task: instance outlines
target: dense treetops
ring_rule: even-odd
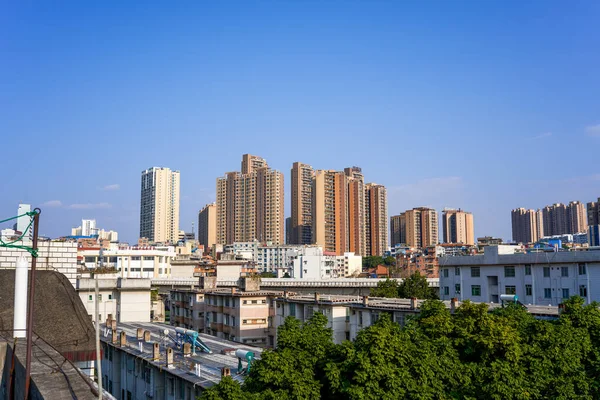
[[[206,392],[200,398],[214,400],[261,399],[354,399],[358,400],[375,399],[524,399],[600,399],[600,311],[596,303],[585,306],[582,298],[574,297],[566,302],[563,313],[557,321],[537,320],[521,306],[513,305],[489,312],[486,304],[462,303],[453,316],[440,301],[430,300],[424,303],[419,314],[409,320],[404,328],[394,322],[384,313],[375,324],[360,331],[355,341],[335,345],[325,316],[317,312],[304,324],[290,316],[278,330],[278,348],[264,352],[242,386],[228,377]]]
[[[429,286],[427,279],[418,272],[416,272],[412,275],[404,280],[400,284],[395,280],[386,279],[385,281],[379,281],[376,288],[371,289],[371,296],[376,297],[399,298],[437,299],[438,297],[435,289]]]

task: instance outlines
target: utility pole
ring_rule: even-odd
[[[101,356],[100,339],[100,329],[99,306],[99,292],[98,275],[97,270],[94,275],[95,285],[95,318],[96,322],[95,327],[96,355],[96,368],[97,372],[98,394],[98,399],[103,400],[102,378]],[[103,251],[100,247],[99,263],[101,267],[103,264]]]
[[[37,257],[32,254],[32,262],[31,271],[29,279],[29,295],[27,307],[27,335],[25,385],[24,399],[27,400],[29,397],[31,373],[32,346],[33,332],[33,318],[34,306],[35,284],[35,277]],[[38,246],[39,218],[41,211],[39,208],[34,209],[35,214],[33,217],[33,237],[32,250],[37,251]]]

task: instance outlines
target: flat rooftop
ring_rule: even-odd
[[[242,382],[246,376],[237,374],[238,360],[234,355],[222,354],[223,351],[233,351],[240,349],[252,351],[258,359],[264,349],[258,348],[200,333],[197,337],[212,350],[213,354],[208,354],[196,349],[196,355],[184,357],[182,351],[177,349],[174,340],[164,335],[164,331],[168,330],[170,336],[175,337],[175,327],[159,323],[151,323],[133,322],[131,323],[117,323],[117,332],[125,332],[127,336],[127,346],[123,347],[111,343],[111,334],[106,335],[105,324],[101,324],[101,340],[127,353],[144,360],[155,367],[167,370],[172,374],[193,384],[206,388],[218,383],[221,379],[221,368],[226,367],[230,368],[232,378],[237,381]],[[138,328],[149,331],[151,335],[151,342],[142,342],[143,352],[140,352],[137,332]],[[166,368],[166,347],[173,347],[173,367]],[[153,361],[153,342],[159,343],[161,355],[159,361]],[[194,371],[194,364],[200,364],[200,376],[196,375]],[[247,363],[243,362],[245,368]]]

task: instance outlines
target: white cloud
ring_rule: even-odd
[[[111,185],[107,185],[102,188],[103,191],[115,191],[120,189],[120,185],[118,184],[109,184]]]
[[[545,138],[550,137],[553,135],[552,132],[547,132],[540,134],[536,136],[532,137],[532,139],[541,139]]]
[[[111,208],[111,205],[108,203],[87,203],[83,204],[71,204],[66,208],[73,209],[87,210],[92,209],[104,209]]]
[[[585,128],[585,131],[588,136],[596,137],[600,137],[600,124],[595,125],[589,126]]]
[[[51,201],[47,201],[41,204],[41,207],[55,208],[60,207],[62,206],[62,202],[59,200],[49,200]]]

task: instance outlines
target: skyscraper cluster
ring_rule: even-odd
[[[179,215],[180,175],[179,171],[172,171],[168,168],[154,167],[142,172],[141,183],[140,228],[140,238],[147,238],[150,242],[161,243],[177,243],[179,232]]]
[[[322,246],[324,250],[338,254],[353,252],[361,256],[381,255],[387,250],[388,242],[387,209],[387,193],[384,186],[373,183],[365,184],[362,170],[357,167],[346,168],[342,171],[330,170],[315,170],[309,165],[297,162],[292,165],[291,176],[292,176],[291,191],[292,213],[290,230],[291,244],[316,244]]]
[[[216,243],[225,244],[256,240],[278,244],[284,244],[284,178],[282,173],[270,168],[265,159],[245,153],[242,159],[241,172],[229,172],[217,179],[216,224]]]
[[[521,208],[518,208],[511,211],[513,241],[523,243],[533,243],[544,237],[566,234],[574,234],[588,231],[588,220],[586,206],[582,203],[578,201],[572,201],[567,205],[560,203],[553,204],[537,210]]]

